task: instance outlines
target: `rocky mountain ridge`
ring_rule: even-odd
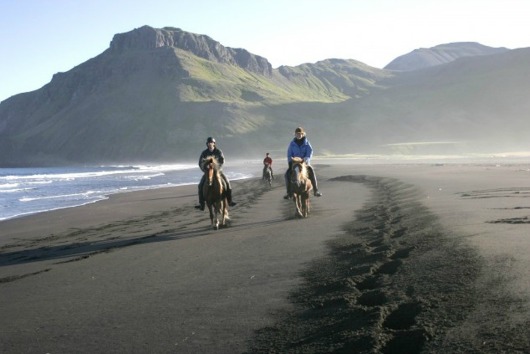
[[[331,59],[312,64],[272,69],[267,60],[241,49],[227,48],[207,36],[192,34],[169,26],[159,30],[146,26],[115,36],[107,50],[67,72],[56,74],[50,83],[38,90],[11,97],[0,104],[0,166],[28,166],[117,163],[195,161],[206,136],[215,136],[226,154],[234,158],[260,157],[265,150],[282,157],[295,126],[303,125],[308,131],[318,154],[377,153],[468,152],[486,149],[513,149],[526,147],[522,134],[530,128],[525,116],[530,108],[524,93],[529,91],[529,85],[524,79],[529,72],[530,53],[524,49],[489,55],[468,56],[420,70],[402,72],[374,68],[355,60]],[[442,141],[450,144],[431,144]]]
[[[219,63],[236,65],[248,71],[267,76],[272,76],[272,67],[268,60],[260,56],[252,54],[244,49],[236,49],[224,46],[206,35],[202,35],[186,32],[178,28],[166,27],[159,29],[148,26],[143,26],[130,32],[115,35],[110,44],[110,51],[117,51],[146,50],[164,47],[177,48],[190,52],[197,56],[210,61],[215,61]]]

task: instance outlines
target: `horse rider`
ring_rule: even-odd
[[[201,154],[199,160],[199,166],[203,172],[204,172],[202,163],[204,159],[210,156],[214,156],[216,158],[219,165],[219,171],[222,178],[226,187],[226,194],[229,206],[234,206],[238,203],[232,202],[232,190],[229,181],[222,171],[222,166],[224,163],[225,159],[222,151],[216,147],[216,140],[212,137],[208,137],[206,143],[207,148]],[[205,202],[202,190],[206,179],[204,174],[203,174],[198,187],[199,203],[200,204],[194,207],[203,211],[205,208]]]
[[[302,127],[297,127],[295,130],[295,136],[288,146],[287,155],[287,159],[289,167],[285,174],[285,180],[287,192],[283,199],[290,199],[292,196],[289,186],[291,186],[289,182],[292,165],[292,158],[297,157],[302,158],[306,164],[308,172],[308,176],[312,183],[315,197],[319,197],[323,194],[319,192],[315,173],[313,167],[309,164],[313,154],[312,147]]]
[[[270,167],[271,173],[271,177],[274,178],[272,167],[272,163],[273,161],[271,157],[268,155],[270,155],[267,151],[266,156],[263,161],[264,166],[263,170],[263,174],[262,179],[265,179],[265,175],[266,173],[267,167]]]

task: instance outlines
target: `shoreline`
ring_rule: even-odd
[[[0,206],[0,222],[6,220],[38,213],[85,205],[107,199],[112,194],[179,186],[198,183],[201,174],[198,168],[183,168],[184,164],[173,165],[133,166],[99,166],[79,168],[64,168],[60,167],[35,169],[29,168],[12,171],[8,169],[0,169],[0,193],[3,202]],[[235,166],[233,171],[228,173],[230,178],[234,180],[254,177],[251,169],[246,166]]]
[[[3,221],[0,243],[0,322],[5,331],[0,336],[0,351],[5,353],[36,352],[94,352],[104,348],[109,352],[313,352],[336,350],[356,352],[391,352],[405,348],[408,353],[433,352],[524,352],[530,350],[530,274],[530,239],[526,238],[530,205],[530,175],[524,164],[501,166],[490,164],[403,164],[371,165],[347,164],[318,160],[314,164],[323,198],[312,198],[312,210],[308,219],[294,219],[291,201],[284,201],[283,173],[277,172],[272,190],[255,178],[232,182],[237,206],[231,209],[231,225],[218,231],[211,230],[208,215],[193,208],[197,200],[195,185],[118,194],[98,203]]]
[[[58,211],[66,209],[75,208],[86,206],[92,204],[99,203],[107,200],[116,195],[130,193],[140,192],[144,192],[161,189],[170,188],[178,188],[187,186],[192,185],[196,185],[196,183],[185,183],[177,185],[172,185],[156,186],[150,187],[131,190],[127,190],[117,191],[112,193],[106,194],[104,198],[97,200],[90,201],[82,204],[62,207],[52,209],[30,212],[23,214],[17,215],[4,219],[0,219],[0,225],[5,221],[9,221],[15,219],[30,217],[38,214]]]
[[[182,185],[115,193],[110,195],[106,199],[73,207],[68,207],[45,211],[0,221],[0,225],[5,230],[15,230],[13,235],[9,232],[3,233],[0,239],[0,246],[6,237],[12,237],[16,235],[26,237],[32,237],[32,233],[38,231],[43,234],[57,232],[62,228],[66,230],[70,228],[80,228],[117,221],[125,219],[143,216],[145,212],[140,208],[128,207],[133,203],[143,203],[152,199],[160,201],[160,205],[154,205],[154,211],[166,210],[171,206],[170,201],[162,202],[169,195],[173,195],[177,198],[182,198],[193,193],[197,188],[195,184]],[[27,225],[32,225],[26,232]],[[152,208],[147,208],[151,212]]]
[[[383,155],[358,155],[353,154],[345,155],[327,155],[317,156],[313,158],[315,164],[322,164],[362,166],[423,165],[484,165],[529,165],[528,169],[530,170],[530,164],[526,163],[528,157],[530,157],[530,152],[506,152],[478,155],[453,156],[429,155],[391,155],[387,156]],[[9,217],[4,219],[0,219],[0,225],[5,221],[31,216],[42,213],[46,213],[65,209],[81,207],[87,205],[104,201],[117,194],[128,193],[142,192],[159,189],[170,188],[176,188],[191,185],[195,185],[199,182],[185,182],[185,183],[174,185],[163,185],[140,187],[136,189],[117,191],[104,195],[105,198],[84,203],[77,205],[61,207],[45,210],[30,212]],[[259,160],[235,160],[230,168],[240,168],[242,164],[255,164],[258,171],[261,161]],[[252,177],[233,178],[230,180],[235,181],[256,178]],[[191,163],[187,162],[176,165],[191,165]]]

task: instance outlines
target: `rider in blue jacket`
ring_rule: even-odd
[[[292,157],[298,157],[303,159],[307,165],[308,175],[313,185],[314,195],[318,197],[322,196],[322,192],[319,192],[315,173],[313,167],[309,164],[313,154],[313,150],[311,145],[309,141],[306,136],[306,134],[302,127],[297,127],[295,130],[295,136],[288,146],[287,155],[287,159],[289,167],[285,174],[285,180],[287,192],[286,196],[284,196],[284,199],[288,199],[292,197],[291,192],[289,188],[289,178],[290,172],[292,165]]]

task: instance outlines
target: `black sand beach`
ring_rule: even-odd
[[[530,173],[526,165],[464,164],[412,164],[358,165],[336,161],[332,163],[314,163],[324,197],[313,199],[309,219],[295,219],[292,202],[283,199],[284,187],[278,178],[270,189],[257,179],[234,182],[234,198],[239,204],[230,211],[232,225],[217,231],[210,229],[208,213],[195,210],[196,186],[120,194],[100,203],[0,222],[0,352],[5,353],[332,353],[526,353],[530,351],[530,274],[530,244],[529,219]]]

